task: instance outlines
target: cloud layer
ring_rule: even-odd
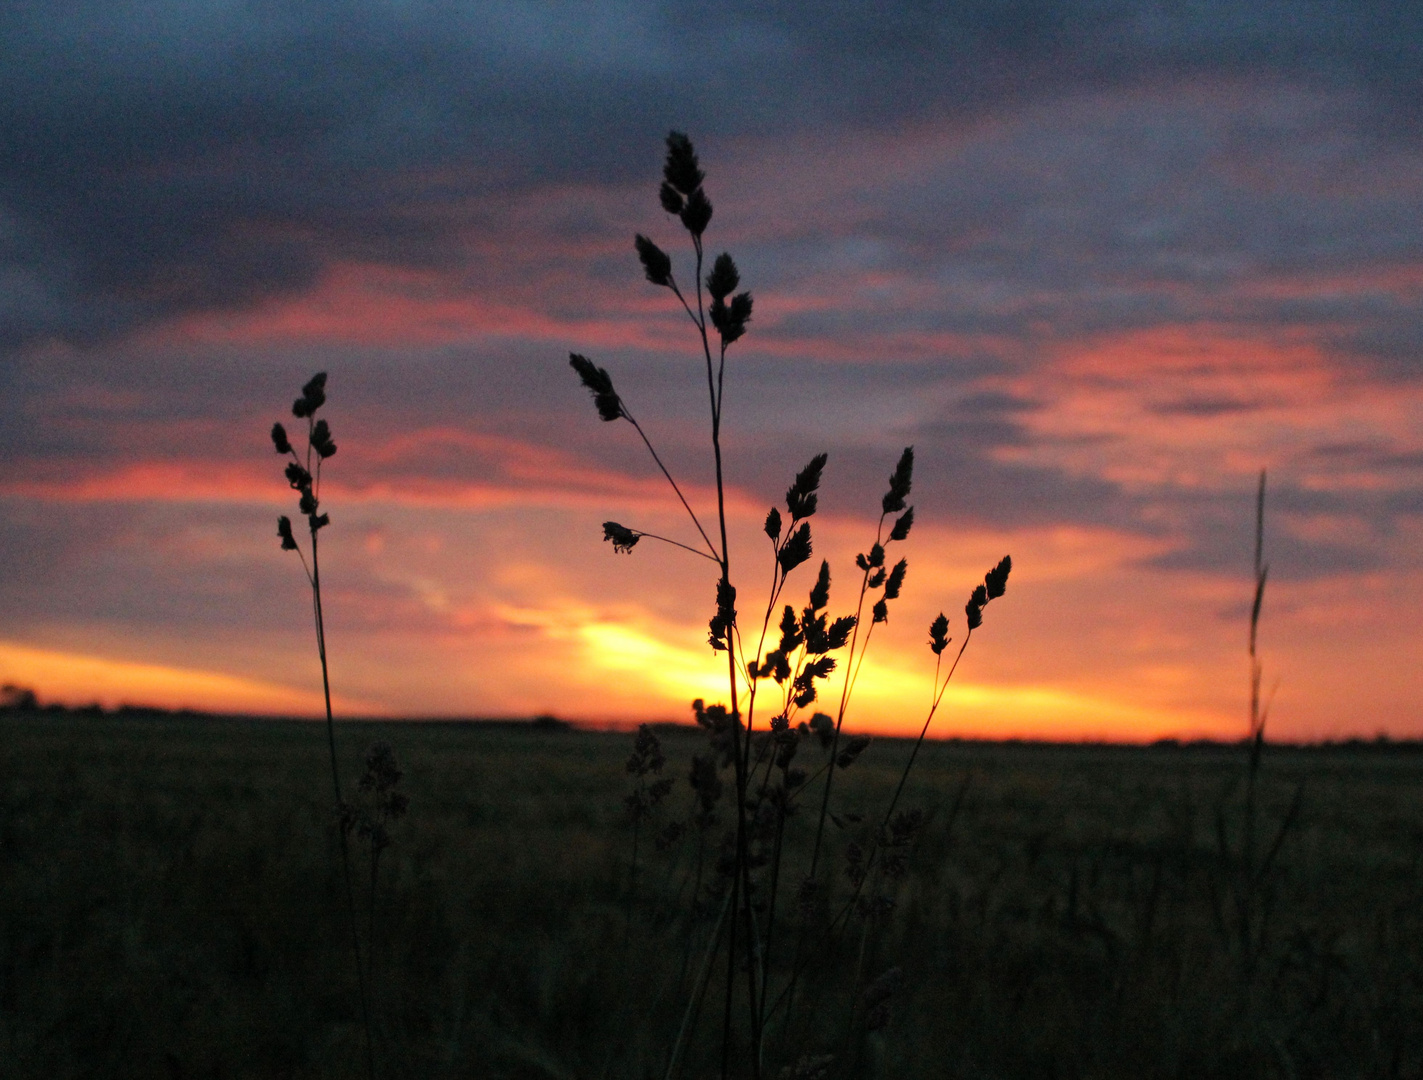
[[[1214,5],[1038,4],[823,5],[537,4],[84,5],[0,13],[0,394],[0,529],[14,558],[0,572],[15,647],[302,687],[310,674],[294,568],[280,562],[270,522],[287,496],[263,433],[311,370],[330,369],[339,452],[329,477],[338,624],[349,637],[352,699],[386,712],[556,711],[607,719],[675,714],[700,686],[695,671],[711,589],[700,568],[639,548],[635,567],[597,544],[605,517],[676,536],[686,532],[631,430],[599,423],[564,362],[574,348],[607,367],[698,506],[710,505],[703,379],[682,313],[638,274],[629,236],[647,231],[691,266],[655,196],[661,137],[674,125],[696,136],[716,211],[707,242],[735,252],[757,312],[729,367],[727,457],[739,561],[757,566],[757,519],[811,454],[829,449],[823,547],[844,579],[898,449],[917,446],[920,523],[899,650],[921,649],[921,630],[1011,544],[1019,567],[1002,655],[982,663],[1005,686],[1002,706],[963,721],[984,729],[1122,735],[1234,729],[1255,475],[1270,469],[1268,625],[1281,652],[1280,727],[1301,734],[1423,728],[1406,682],[1418,594],[1423,445],[1422,17],[1385,4]],[[865,718],[908,725],[913,663],[885,656]]]

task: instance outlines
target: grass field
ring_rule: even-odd
[[[835,1054],[841,1073],[889,1077],[1391,1077],[1423,1074],[1423,753],[1370,747],[1267,751],[1261,779],[1260,850],[1268,849],[1298,790],[1300,810],[1271,867],[1249,887],[1250,942],[1241,936],[1238,781],[1245,754],[1236,748],[1127,748],[927,744],[905,800],[930,814],[889,917],[817,949],[793,1024],[777,1034],[769,1074],[803,1054]],[[10,716],[0,721],[0,1059],[5,1077],[349,1077],[364,1071],[323,729],[299,722]],[[376,1049],[382,1075],[417,1077],[662,1077],[716,905],[692,896],[693,845],[658,853],[644,834],[636,911],[627,909],[632,836],[623,805],[630,735],[504,726],[352,723],[337,727],[352,780],[373,737],[395,744],[412,804],[381,864],[373,961]],[[909,747],[880,739],[844,777],[845,808],[879,804]],[[869,978],[896,964],[905,976],[886,1026],[869,1034],[849,1023],[855,970]],[[720,1002],[709,997],[698,1018],[681,1076],[709,1077],[718,1066]],[[690,796],[684,769],[702,740],[692,731],[662,735],[675,788],[664,806],[679,813]],[[787,843],[804,846],[809,824],[794,817]],[[840,860],[849,833],[835,832],[830,854]]]

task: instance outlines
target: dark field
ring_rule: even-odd
[[[804,1054],[836,1054],[836,1075],[896,1077],[1383,1077],[1423,1075],[1423,754],[1375,747],[1265,752],[1255,866],[1263,865],[1298,789],[1299,810],[1271,865],[1248,879],[1240,867],[1244,751],[929,744],[922,753],[905,800],[930,814],[888,917],[815,946],[789,1028],[773,1021],[767,1076]],[[356,1077],[365,1072],[323,727],[293,723],[69,717],[0,720],[0,1073],[7,1077]],[[348,724],[339,729],[352,786],[366,745],[379,735],[395,744],[412,804],[382,861],[375,923],[374,996],[379,1069],[383,1077],[661,1077],[717,910],[711,888],[692,901],[696,838],[659,853],[642,833],[637,909],[627,923],[632,832],[622,804],[631,736],[490,726]],[[881,739],[835,781],[842,811],[882,805],[909,745]],[[718,1072],[722,982],[716,979],[699,1015],[681,1075],[700,1079]],[[857,969],[861,986],[893,964],[904,969],[887,1025],[872,1034],[850,1019]],[[663,817],[686,812],[686,763],[703,742],[694,733],[662,735],[674,787]],[[787,842],[799,867],[814,814],[792,817]],[[849,826],[829,837],[841,893]],[[783,983],[794,954],[794,932],[784,933],[773,987]]]

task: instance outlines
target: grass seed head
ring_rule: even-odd
[[[791,652],[803,642],[804,638],[800,628],[800,623],[791,605],[785,605],[779,627],[781,635],[778,651],[785,653]]]
[[[905,509],[907,497],[911,491],[914,456],[913,446],[905,448],[889,481],[889,489],[882,500],[882,509],[884,514],[897,513]]]
[[[719,299],[713,299],[708,312],[714,327],[718,330],[724,347],[730,345],[744,335],[747,323],[751,320],[753,308],[753,298],[750,292],[741,292],[732,297],[729,304]]]
[[[803,734],[797,729],[792,729],[785,725],[778,733],[777,745],[776,766],[784,772],[788,770],[798,751]]]
[[[857,735],[848,739],[836,758],[836,766],[842,770],[851,766],[872,742],[871,737],[866,735]]]
[[[861,996],[861,1006],[864,1014],[866,1030],[877,1031],[886,1026],[890,1018],[889,1004],[891,1000],[902,988],[904,980],[902,968],[895,966],[882,973],[866,987]]]
[[[641,538],[641,534],[629,529],[614,521],[603,522],[604,540],[612,542],[615,553],[625,553],[630,554],[632,549]]]
[[[985,578],[986,598],[992,600],[1005,594],[1006,584],[1012,566],[1011,557],[1006,554],[995,567],[988,572]]]
[[[332,456],[336,453],[337,448],[332,438],[328,422],[324,419],[317,421],[311,433],[310,440],[312,447],[323,460]]]
[[[715,651],[725,651],[731,646],[731,630],[736,626],[736,610],[735,606],[736,592],[735,587],[722,578],[717,584],[716,611],[709,623],[709,643]]]
[[[845,854],[846,863],[845,873],[851,884],[857,889],[863,884],[867,873],[864,851],[857,842],[852,841],[846,845]]]
[[[670,257],[653,242],[642,234],[636,234],[635,239],[635,247],[644,270],[647,280],[654,285],[671,288],[672,283],[672,266]]]
[[[828,561],[822,560],[817,580],[810,593],[809,600],[810,608],[815,611],[825,608],[828,603],[831,578]]]
[[[984,583],[976,587],[970,597],[965,609],[970,630],[978,628],[982,623],[982,610],[991,600],[1003,595],[1006,589],[1006,582],[1011,569],[1011,558],[1005,555],[1003,559],[986,574]]]
[[[888,575],[883,596],[885,600],[892,600],[897,598],[901,590],[907,571],[907,559],[901,559]]]
[[[310,379],[302,388],[302,396],[294,401],[292,409],[293,415],[298,418],[305,418],[313,416],[318,409],[326,402],[325,387],[327,376],[325,372],[319,372]]]
[[[911,506],[896,520],[892,528],[889,539],[893,541],[901,541],[907,538],[914,521],[914,508]]]
[[[606,422],[614,421],[625,415],[621,400],[615,390],[611,379],[606,371],[581,354],[570,353],[570,365],[578,374],[584,386],[592,393],[596,407],[602,420]]]
[[[313,480],[312,476],[306,469],[296,462],[289,462],[285,469],[285,476],[293,490],[304,491],[311,487]]]
[[[701,185],[705,178],[704,172],[700,170],[697,155],[687,134],[673,130],[669,132],[666,140],[667,152],[664,167],[664,182],[683,196],[689,196]]]
[[[360,789],[382,794],[393,789],[403,776],[397,762],[393,748],[389,743],[382,740],[370,744],[365,757],[366,770],[359,782]]]
[[[794,569],[809,559],[813,550],[810,528],[808,523],[802,522],[798,529],[787,539],[776,556],[784,574],[788,574]]]
[[[796,476],[793,483],[786,493],[786,505],[794,520],[807,519],[815,514],[818,503],[817,493],[823,470],[829,456],[823,452],[815,456]]]
[[[713,215],[713,207],[703,190],[699,187],[688,196],[679,216],[683,224],[691,235],[698,238],[703,234]]]
[[[635,739],[633,751],[626,765],[626,772],[641,777],[650,774],[660,774],[665,762],[665,757],[661,750],[660,741],[649,725],[644,723],[639,726]]]
[[[740,282],[738,269],[729,253],[722,253],[715,261],[712,269],[707,276],[705,283],[708,291],[714,300],[723,300],[735,290]]]
[[[943,652],[951,640],[947,635],[948,625],[948,620],[945,614],[941,612],[931,624],[929,629],[931,650],[937,656]]]
[[[825,613],[817,613],[808,608],[802,612],[801,625],[801,632],[803,636],[807,654],[812,655],[822,655],[829,651],[830,647]]]
[[[781,516],[777,508],[772,507],[767,514],[763,528],[767,536],[773,541],[778,541],[781,533],[782,525]]]
[[[714,758],[694,754],[690,768],[689,783],[696,794],[701,814],[706,818],[720,799],[723,791],[723,785]]]
[[[985,585],[979,584],[973,591],[965,607],[968,626],[970,630],[978,628],[982,623],[982,611],[988,600]]]

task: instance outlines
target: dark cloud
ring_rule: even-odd
[[[1074,92],[1175,80],[1272,79],[1363,93],[1368,120],[1407,134],[1418,124],[1422,14],[1394,4],[1220,2],[1178,8],[1131,3],[1001,2],[898,4],[632,4],[550,8],[532,4],[382,5],[334,1],[325,3],[8,5],[0,20],[0,293],[0,349],[53,336],[82,344],[185,311],[240,306],[262,296],[303,289],[333,257],[436,266],[461,258],[449,217],[491,191],[572,180],[619,183],[652,171],[659,136],[674,123],[712,139],[888,127],[995,113]]]
[[[259,559],[255,513],[225,508],[195,514],[187,508],[82,503],[36,508],[12,498],[0,498],[0,536],[9,551],[26,551],[25,560],[7,560],[0,572],[0,600],[11,615],[12,633],[24,633],[40,624],[95,621],[146,627],[256,626],[274,629],[272,598],[294,584],[277,559]],[[211,550],[217,540],[232,544],[234,550],[215,553]],[[276,549],[275,516],[271,516],[272,551]]]
[[[1265,403],[1259,399],[1246,399],[1219,397],[1184,397],[1169,401],[1156,403],[1148,406],[1151,412],[1164,417],[1177,416],[1200,417],[1214,417],[1239,413],[1249,413],[1261,408]]]
[[[1334,345],[1344,355],[1358,360],[1369,372],[1400,379],[1416,379],[1423,375],[1423,302],[1408,309],[1399,310],[1400,305],[1390,305],[1395,309],[1380,317],[1376,317],[1351,332],[1335,335]]]
[[[1322,490],[1273,474],[1267,489],[1265,548],[1272,581],[1305,581],[1386,571],[1396,566],[1402,519],[1423,513],[1423,485],[1405,482],[1396,490],[1362,491],[1351,488]],[[1158,509],[1168,504],[1172,509],[1172,551],[1146,561],[1156,569],[1250,575],[1254,540],[1254,493],[1243,488],[1234,494],[1179,491],[1156,491],[1152,499]],[[1342,447],[1320,447],[1323,455],[1377,463],[1383,454]],[[1316,535],[1314,527],[1322,523],[1331,527],[1327,536]]]

